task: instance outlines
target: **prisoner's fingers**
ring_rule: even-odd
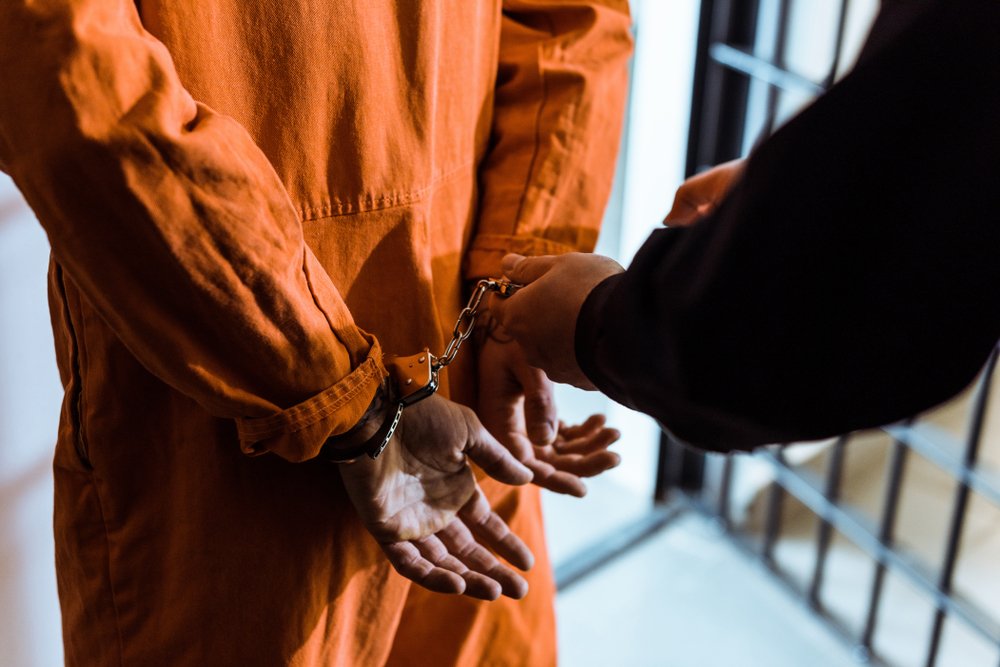
[[[534,563],[534,556],[521,539],[511,531],[502,518],[493,511],[481,490],[477,487],[472,497],[458,512],[458,516],[477,538],[482,543],[492,549],[498,554],[512,564],[522,570],[529,570]]]
[[[567,425],[560,420],[558,427],[559,437],[559,441],[563,442],[585,437],[598,431],[606,424],[606,416],[602,414],[591,414],[583,423],[575,425]]]
[[[621,435],[617,429],[603,427],[603,416],[595,415],[578,427],[567,427],[560,429],[559,436],[553,446],[557,454],[570,454],[587,455],[605,450],[620,439]]]
[[[481,574],[498,583],[503,594],[514,599],[522,599],[529,589],[525,579],[503,564],[487,549],[477,542],[468,527],[459,521],[454,521],[437,534],[450,553],[459,559],[472,570]]]
[[[470,569],[451,545],[446,545],[437,536],[433,535],[413,541],[423,557],[438,567],[448,570],[457,574],[465,580],[465,587],[464,594],[473,598],[492,601],[498,599],[502,592],[502,584],[477,569]],[[475,545],[470,534],[469,539]],[[455,545],[456,548],[466,545]],[[460,524],[455,520],[452,524]]]
[[[513,370],[522,387],[524,398],[524,426],[529,440],[535,445],[547,445],[553,442],[558,435],[557,422],[557,411],[554,396],[554,386],[542,370],[531,366],[524,362]]]
[[[537,448],[536,457],[562,472],[581,478],[593,477],[619,465],[621,460],[617,453],[606,450],[594,452],[586,455],[572,454],[561,454],[546,448]]]
[[[491,477],[506,484],[519,485],[531,482],[533,478],[533,472],[522,463],[506,448],[493,437],[470,411],[466,416],[468,421],[470,437],[466,446],[464,453]]]
[[[537,452],[545,448],[536,448],[536,458],[527,465],[534,473],[533,484],[540,487],[556,493],[578,497],[585,497],[587,489],[577,475],[558,469],[547,461],[538,458]]]
[[[454,572],[434,564],[423,555],[415,544],[405,541],[381,544],[381,548],[396,571],[402,576],[434,592],[450,594],[460,594],[466,591],[466,581],[461,576]]]

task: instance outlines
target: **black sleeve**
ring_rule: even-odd
[[[965,387],[981,368],[1000,336],[1000,47],[1000,3],[993,0],[927,2],[927,10],[859,65],[850,75],[763,144],[749,160],[744,177],[711,217],[690,228],[654,231],[625,274],[608,279],[592,292],[579,316],[576,335],[577,356],[583,370],[600,389],[619,402],[652,415],[681,439],[712,450],[746,449],[766,443],[813,439],[892,422],[940,403]]]

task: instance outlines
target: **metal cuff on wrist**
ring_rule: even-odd
[[[404,404],[399,399],[394,380],[386,378],[380,386],[369,410],[381,401],[389,406],[385,418],[376,433],[363,442],[352,446],[343,444],[354,430],[366,423],[366,418],[348,433],[330,437],[324,444],[319,456],[323,460],[335,463],[347,463],[366,455],[372,459],[376,459],[389,443],[399,423]]]

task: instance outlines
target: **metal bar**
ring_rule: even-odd
[[[670,471],[671,463],[670,448],[670,443],[666,435],[661,433],[658,445],[656,470],[653,502],[660,503],[666,502],[668,497],[671,484],[671,476]]]
[[[705,455],[691,449],[667,431],[662,430],[660,435],[653,502],[662,504],[669,500],[671,490],[678,489],[687,492],[701,492],[704,480]]]
[[[817,534],[816,554],[814,568],[808,593],[808,601],[813,608],[821,607],[820,596],[833,529],[829,522],[821,518]],[[824,492],[830,503],[836,505],[839,501],[845,451],[849,437],[845,435],[837,439],[832,447],[827,467],[827,474]]]
[[[709,52],[710,57],[719,64],[757,79],[783,90],[792,91],[803,91],[816,95],[825,91],[822,85],[816,83],[807,78],[793,72],[780,68],[752,54],[727,44],[713,44]]]
[[[778,29],[775,38],[771,64],[780,69],[785,70],[785,59],[784,55],[787,39],[790,0],[780,0],[777,18]],[[769,89],[766,105],[765,120],[762,131],[761,136],[766,137],[773,132],[775,121],[779,89],[772,84]]]
[[[996,506],[1000,508],[1000,474],[986,467],[981,463],[974,469],[962,465],[958,442],[948,434],[929,424],[915,424],[884,427],[885,431],[895,438],[905,443],[909,448],[934,464]]]
[[[704,481],[706,455],[702,452],[694,449],[665,430],[662,430],[660,439],[661,455],[665,460],[661,479],[659,467],[657,473],[657,484],[654,494],[654,501],[663,502],[668,499],[670,489],[676,488],[689,492],[699,492],[703,489]]]
[[[557,590],[564,591],[630,551],[655,535],[678,515],[682,508],[679,504],[668,506],[655,506],[647,513],[633,522],[625,525],[568,558],[554,568]]]
[[[876,560],[904,576],[919,589],[930,597],[932,604],[960,618],[991,643],[1000,643],[1000,622],[984,612],[974,603],[957,594],[944,592],[934,582],[934,578],[920,560],[902,548],[883,544],[865,518],[858,512],[844,505],[834,506],[827,502],[820,487],[807,472],[790,468],[769,452],[765,451],[758,455],[775,463],[778,483],[818,516],[830,522],[833,527]]]
[[[765,559],[746,535],[738,531],[731,529],[726,531],[733,544],[748,557],[761,564],[789,594],[801,602],[805,599],[804,592],[795,580],[773,562]],[[847,645],[851,647],[858,662],[880,667],[889,667],[879,656],[870,653],[862,647],[857,645],[854,633],[838,618],[822,608],[815,609],[805,608],[812,611]],[[687,497],[685,499],[693,509],[708,517],[715,516],[712,507],[699,498]]]
[[[879,541],[891,549],[893,545],[898,503],[908,452],[906,446],[898,440],[894,440],[888,471],[878,536]],[[861,636],[860,645],[869,652],[873,652],[873,639],[877,621],[877,616],[883,590],[886,567],[885,563],[876,560],[874,575],[864,627]]]
[[[956,492],[945,555],[938,582],[938,588],[946,594],[951,592],[953,577],[961,544],[962,532],[964,527],[970,492],[968,484],[960,483]],[[974,401],[972,418],[968,433],[963,464],[963,469],[970,469],[975,465],[978,455],[991,385],[990,380],[997,361],[997,354],[995,349],[988,362]],[[939,607],[935,613],[932,631],[925,665],[929,667],[933,667],[936,663],[945,616],[944,610]]]
[[[732,0],[703,0],[696,59],[703,58],[704,67],[695,80],[695,93],[700,93],[699,99],[693,99],[693,113],[690,119],[689,150],[685,171],[689,177],[705,168],[739,157],[742,151],[745,117],[749,87],[749,81],[743,73],[726,68],[711,60],[710,53],[713,44],[752,44],[760,1]]]
[[[846,22],[850,0],[844,0],[841,4],[838,18],[833,57],[830,70],[826,78],[823,83],[823,87],[827,89],[832,86],[836,78],[843,52],[843,41],[846,29]]]
[[[689,177],[697,173],[701,166],[699,152],[701,142],[697,139],[701,136],[705,113],[707,81],[709,60],[707,45],[711,42],[713,29],[713,14],[715,7],[713,0],[702,0],[700,10],[693,77],[692,101],[687,142],[685,176]]]
[[[734,461],[733,457],[726,455],[722,461],[722,472],[720,478],[720,482],[717,506],[717,515],[724,527],[729,528],[731,523],[730,510],[730,501],[733,469]]]
[[[781,517],[783,502],[783,489],[777,478],[770,485],[768,494],[766,518],[763,542],[760,555],[767,561],[773,561],[774,555],[774,548],[780,529]],[[772,460],[779,470],[784,464],[783,454],[779,450],[770,454]]]

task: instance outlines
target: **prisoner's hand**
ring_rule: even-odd
[[[689,226],[713,211],[729,191],[742,174],[744,167],[744,160],[735,160],[718,165],[686,180],[676,192],[672,208],[662,223],[669,226]]]
[[[552,380],[571,384],[586,389],[595,388],[579,367],[575,353],[575,330],[579,312],[586,298],[595,286],[609,276],[622,272],[622,267],[612,259],[594,254],[571,253],[566,255],[525,258],[518,255],[509,255],[504,258],[504,274],[513,282],[525,285],[511,296],[504,299],[493,296],[490,309],[505,331],[520,344],[529,363],[544,370]]]
[[[582,425],[568,427],[558,422],[552,384],[543,371],[530,365],[518,342],[502,337],[503,331],[495,331],[480,343],[478,358],[479,379],[477,412],[486,428],[524,464],[534,473],[533,483],[551,491],[582,497],[587,492],[582,478],[593,477],[619,464],[619,456],[607,448],[621,436],[616,430],[606,427],[603,415],[593,415]]]
[[[406,409],[396,434],[378,460],[365,457],[340,467],[345,486],[365,526],[375,538],[396,570],[402,575],[431,590],[493,600],[503,594],[518,600],[527,593],[527,581],[499,561],[486,546],[523,571],[533,565],[533,554],[492,509],[475,480],[466,455],[492,477],[507,484],[524,484],[531,481],[532,474],[485,430],[472,411],[436,395]]]

